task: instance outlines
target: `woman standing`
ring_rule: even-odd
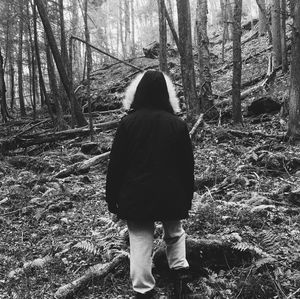
[[[181,224],[181,219],[187,218],[193,196],[194,182],[194,161],[192,147],[187,126],[175,113],[179,112],[179,102],[176,96],[175,89],[169,77],[161,72],[151,70],[137,76],[128,87],[123,104],[129,112],[121,121],[116,133],[111,152],[107,175],[106,196],[109,212],[116,214],[119,218],[127,220],[130,242],[130,274],[136,298],[155,298],[154,292],[155,280],[151,272],[155,221],[161,221],[164,229],[164,240],[167,246],[166,252],[169,266],[173,274],[175,285],[175,298],[180,298],[185,288],[184,279],[185,273],[189,266],[186,257],[185,233]]]

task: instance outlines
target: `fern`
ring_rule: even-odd
[[[84,240],[83,240],[73,246],[73,247],[81,249],[87,252],[96,256],[100,254],[100,249],[92,243],[90,241]]]
[[[258,246],[250,244],[251,243],[244,242],[240,242],[236,244],[231,247],[233,248],[240,251],[244,252],[245,251],[249,251],[257,255],[266,257],[270,256],[260,248]]]
[[[257,271],[263,267],[267,266],[274,265],[274,264],[276,261],[276,259],[272,257],[264,257],[266,258],[262,258],[256,261],[254,265],[255,267],[255,271]]]
[[[278,241],[279,240],[278,236],[273,233],[269,231],[264,231],[259,234],[260,242],[260,247],[264,248],[266,252],[270,253],[268,254],[273,254],[279,246]]]

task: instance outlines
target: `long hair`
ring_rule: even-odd
[[[126,110],[132,109],[137,110],[145,108],[163,110],[167,111],[171,113],[176,113],[180,111],[178,98],[176,96],[176,92],[173,84],[168,76],[162,72],[153,70],[150,70],[138,75],[131,83],[128,87],[125,93],[125,98],[123,102],[123,105]]]

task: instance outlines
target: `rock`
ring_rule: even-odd
[[[281,104],[277,102],[270,97],[263,97],[253,101],[248,107],[248,111],[247,115],[250,116],[263,114],[268,113],[277,113],[279,112],[281,108]]]

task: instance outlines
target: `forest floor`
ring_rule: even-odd
[[[265,95],[281,102],[288,94],[288,76],[279,72],[272,86],[248,97],[243,102],[244,126],[234,126],[224,109],[218,119],[207,121],[198,129],[194,139],[196,189],[190,218],[184,221],[184,227],[189,238],[205,240],[217,240],[233,250],[251,254],[251,259],[238,265],[219,264],[215,261],[207,261],[205,265],[205,275],[195,275],[190,283],[192,289],[203,294],[203,298],[300,298],[300,155],[299,146],[290,144],[283,138],[287,129],[286,120],[278,113],[247,116],[246,107],[255,99]],[[128,252],[128,238],[124,222],[115,222],[109,214],[104,200],[107,159],[101,161],[83,173],[59,178],[55,176],[60,170],[77,162],[86,160],[94,156],[82,152],[82,145],[89,142],[89,137],[78,137],[74,139],[29,147],[25,152],[21,149],[0,157],[0,298],[52,298],[60,287],[79,278],[93,265],[110,263],[120,253]],[[96,298],[130,298],[132,292],[129,277],[129,262],[125,260],[101,279],[92,282],[86,287],[73,294],[73,298],[91,299]],[[98,101],[117,102],[124,86],[131,78],[134,72],[123,66],[116,65],[95,74],[93,98]],[[248,60],[243,66],[244,83],[267,71],[268,51]],[[213,89],[215,94],[221,94],[230,88],[231,72],[230,68],[213,73]],[[95,134],[95,140],[101,153],[110,148],[115,130],[111,129]],[[255,39],[243,46],[243,57],[247,57],[267,47],[265,41]],[[231,62],[231,51],[228,46],[223,65],[220,59],[220,43],[211,48],[214,54],[213,71]],[[160,293],[169,293],[171,289],[170,278],[157,271],[155,275]],[[23,127],[15,124],[1,125],[1,138],[11,136]],[[154,67],[158,65],[157,60],[143,58],[131,61],[144,67]],[[176,79],[180,78],[178,58],[172,57],[171,76]],[[97,119],[102,122],[121,118],[120,111],[106,115],[99,114]],[[161,231],[159,223],[154,246],[158,247],[161,241]]]

